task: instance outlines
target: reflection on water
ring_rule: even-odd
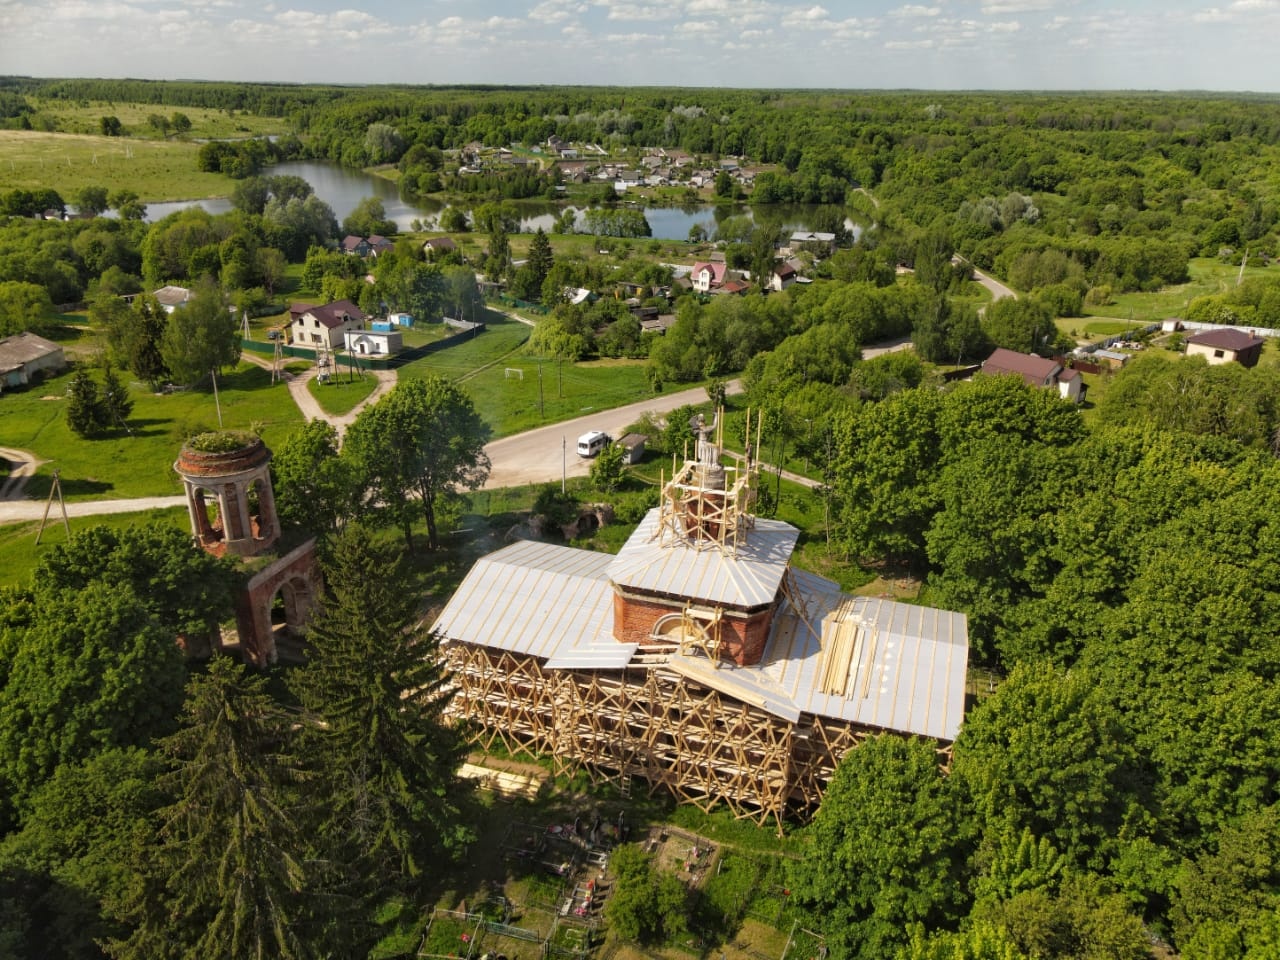
[[[295,161],[275,165],[264,171],[265,175],[296,175],[310,183],[318,197],[330,206],[340,222],[350,214],[362,200],[373,195],[382,201],[388,217],[403,231],[411,230],[414,219],[430,225],[446,204],[427,198],[411,205],[401,199],[395,182],[366,173],[319,161]],[[811,205],[795,205],[754,208],[748,205],[693,204],[673,207],[650,207],[643,210],[654,238],[666,240],[687,240],[692,226],[700,225],[708,237],[713,237],[718,223],[730,216],[760,217],[778,224],[784,232],[818,229],[813,222],[822,208]],[[543,200],[513,201],[521,215],[520,232],[532,232],[540,227],[549,233],[566,206]],[[199,206],[213,214],[225,213],[233,208],[227,198],[187,201],[147,203],[147,220],[154,222],[178,210]],[[844,224],[857,238],[862,230],[860,225],[846,217]],[[584,208],[568,207],[576,212],[577,222],[581,225]]]

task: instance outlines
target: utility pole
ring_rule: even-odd
[[[539,359],[538,369],[539,404],[540,419],[544,419],[543,379],[542,375],[543,362]]]
[[[222,429],[223,424],[216,378],[217,372],[215,367],[211,372],[213,386],[215,397],[215,407],[216,405],[219,428]]]
[[[53,497],[57,496],[60,506],[66,534],[70,539],[71,533],[65,503],[60,483],[60,470],[55,469],[53,473],[53,481],[49,495],[36,537],[35,544],[39,545],[52,503]]]
[[[566,491],[567,465],[567,438],[562,434],[562,496]]]

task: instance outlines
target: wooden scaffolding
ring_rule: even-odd
[[[722,803],[738,818],[780,824],[787,815],[807,816],[815,810],[841,758],[872,732],[847,722],[805,714],[795,723],[689,679],[659,662],[616,670],[548,669],[541,659],[494,648],[457,642],[445,644],[444,653],[456,692],[448,712],[452,719],[469,724],[475,743],[486,751],[499,744],[512,755],[551,756],[557,776],[584,770],[595,780],[644,779],[652,793],[662,789],[707,811]]]

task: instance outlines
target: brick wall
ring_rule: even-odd
[[[774,607],[750,614],[725,609],[721,629],[721,655],[741,666],[759,663],[771,628]],[[614,600],[614,637],[621,643],[643,643],[647,641],[654,625],[661,617],[680,613],[684,607],[684,602],[632,596],[615,591]]]

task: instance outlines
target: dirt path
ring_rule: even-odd
[[[0,488],[0,502],[19,500],[28,480],[43,462],[32,452],[10,448],[0,448],[0,458],[7,460],[13,465],[8,477]]]
[[[282,377],[295,403],[307,420],[318,419],[331,423],[337,430],[340,438],[344,435],[346,429],[363,409],[376,401],[393,387],[397,379],[395,371],[373,370],[365,371],[380,381],[373,392],[346,414],[337,415],[326,412],[308,389],[308,383],[316,374],[316,369],[312,367],[301,373],[283,372]],[[272,361],[245,351],[242,355],[243,360],[268,370],[272,369]]]

